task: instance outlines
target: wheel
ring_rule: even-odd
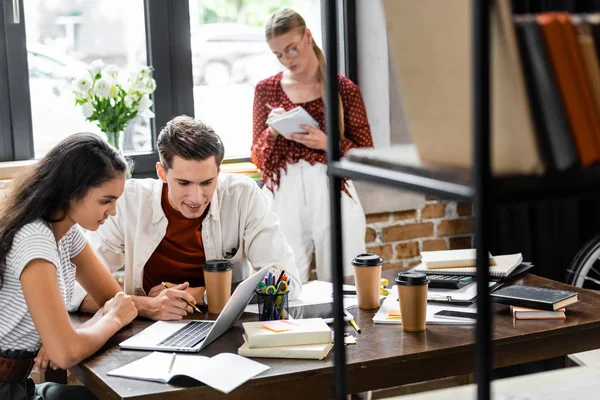
[[[597,235],[585,244],[579,252],[575,256],[568,270],[568,282],[574,286],[584,288],[595,290],[600,290],[600,235]]]
[[[212,61],[207,64],[204,69],[204,82],[208,85],[224,85],[228,83],[231,77],[231,73],[229,65],[219,61]]]

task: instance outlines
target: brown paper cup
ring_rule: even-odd
[[[429,280],[423,274],[415,273],[405,273],[398,276],[396,280],[400,305],[400,311],[403,330],[409,332],[417,332],[426,330],[426,313],[428,285]],[[423,277],[409,277],[406,275],[423,275]]]
[[[367,310],[379,308],[380,304],[380,286],[382,266],[383,262],[379,256],[372,254],[361,254],[352,261],[354,268],[354,273],[358,302],[358,308]]]
[[[208,310],[210,314],[220,314],[231,296],[232,274],[232,269],[231,264],[217,260],[212,260],[207,262],[204,268],[204,274],[205,284],[208,306]]]

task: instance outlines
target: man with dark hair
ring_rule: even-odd
[[[88,240],[95,252],[113,272],[125,266],[124,292],[131,295],[141,316],[156,320],[177,320],[193,311],[181,299],[200,305],[204,300],[204,279],[202,267],[206,260],[228,258],[233,265],[233,282],[236,283],[250,276],[253,268],[259,269],[273,263],[292,278],[290,297],[295,299],[302,288],[292,250],[279,227],[279,220],[270,210],[268,200],[255,182],[247,177],[239,175],[220,175],[220,165],[224,156],[224,145],[214,130],[202,122],[186,116],[179,116],[168,122],[159,135],[157,144],[160,160],[156,165],[158,179],[131,179],[127,181],[124,193],[117,203],[117,215],[110,218],[95,232],[89,234]],[[80,288],[76,289],[70,309],[93,312],[98,307]],[[173,285],[169,290],[164,287],[162,282]]]

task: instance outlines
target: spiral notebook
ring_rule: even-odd
[[[523,261],[521,252],[516,254],[503,255],[493,256],[494,264],[489,266],[489,273],[491,277],[505,278],[509,276]],[[421,264],[413,269],[415,271],[433,275],[446,275],[469,276],[475,276],[476,272],[476,267],[448,268],[428,268],[425,264]]]

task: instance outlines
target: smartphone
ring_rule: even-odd
[[[467,312],[448,310],[442,310],[434,314],[434,316],[442,318],[455,318],[476,319],[477,317],[477,313]]]
[[[288,310],[289,316],[293,319],[324,318],[322,319],[327,323],[334,323],[334,314],[333,303],[322,303],[324,304],[319,304],[291,307]],[[344,309],[344,321],[349,321],[353,319],[353,316],[348,311]]]

